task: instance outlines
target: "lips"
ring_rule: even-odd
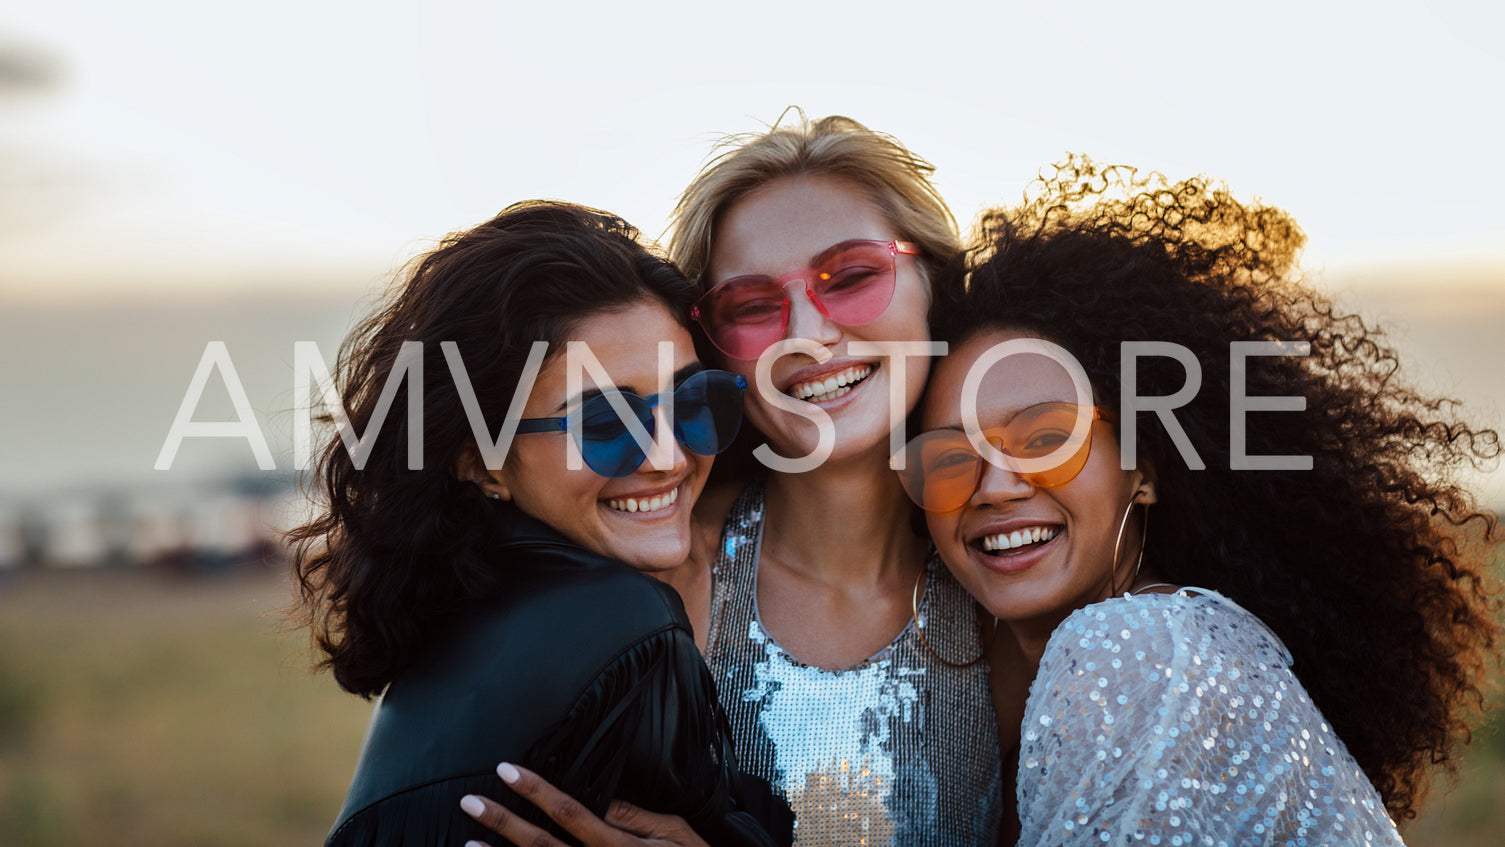
[[[876,364],[864,362],[846,366],[834,371],[828,370],[818,373],[803,372],[795,374],[796,380],[784,390],[787,395],[806,402],[821,403],[836,399],[852,391],[856,386],[869,377],[876,368]]]
[[[1066,528],[1059,523],[1037,518],[1018,517],[1005,521],[991,521],[970,535],[966,546],[974,560],[990,570],[1004,574],[1021,573],[1030,569],[1050,555],[1066,535]]]

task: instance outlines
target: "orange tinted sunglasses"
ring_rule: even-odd
[[[1078,417],[1079,405],[1067,402],[1048,402],[1023,409],[1003,426],[983,429],[983,438],[1003,454],[1004,467],[1033,486],[1050,488],[1066,484],[1078,475],[1090,455],[1092,430],[1074,443],[1071,436]],[[924,433],[911,440],[905,447],[905,469],[898,474],[909,497],[924,510],[934,512],[949,512],[960,508],[974,495],[980,483],[985,459],[974,449],[966,433],[957,429],[940,429]],[[1032,472],[1021,472],[1011,459],[1042,459],[1054,456],[1059,461],[1048,469]],[[1103,410],[1091,407],[1091,421],[1107,419]]]

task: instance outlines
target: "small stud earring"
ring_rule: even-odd
[[[488,492],[489,498],[495,500],[501,500],[501,495],[496,492]]]

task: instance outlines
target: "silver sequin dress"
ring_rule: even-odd
[[[1110,599],[1076,611],[1053,632],[1032,687],[1023,724],[1017,786],[1023,845],[1160,845],[1166,847],[1213,845],[1397,845],[1402,843],[1381,799],[1292,672],[1286,647],[1259,619],[1223,596],[1199,588],[1172,594],[1147,594]]]
[[[768,780],[795,810],[795,847],[820,847],[993,845],[1002,808],[997,733],[984,663],[957,670],[938,662],[923,647],[911,623],[888,646],[858,666],[832,671],[804,664],[782,650],[761,626],[756,603],[756,576],[764,507],[764,484],[754,481],[731,508],[713,570],[712,608],[706,656],[728,716],[741,769]],[[975,605],[932,552],[926,563],[926,582],[919,611],[931,646],[951,661],[964,661],[980,655]]]

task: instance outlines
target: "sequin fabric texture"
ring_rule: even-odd
[[[838,671],[806,665],[783,651],[761,626],[756,607],[756,575],[764,502],[760,480],[742,494],[729,515],[713,572],[712,608],[706,655],[731,725],[741,769],[768,780],[794,809],[796,847],[863,847],[867,845],[993,845],[1001,812],[1001,787],[996,726],[983,662],[960,669],[947,667],[924,650],[911,623],[890,645],[863,663]],[[920,610],[932,648],[954,662],[979,656],[975,605],[931,551]]]
[[[1263,623],[1230,600],[1209,590],[1187,589],[1172,595],[1149,594],[1111,599],[1074,612],[1053,632],[1032,687],[1023,724],[1018,786],[1023,845],[1145,844],[1178,847],[1209,845],[1394,845],[1403,843],[1379,796],[1290,669],[1289,653]]]

